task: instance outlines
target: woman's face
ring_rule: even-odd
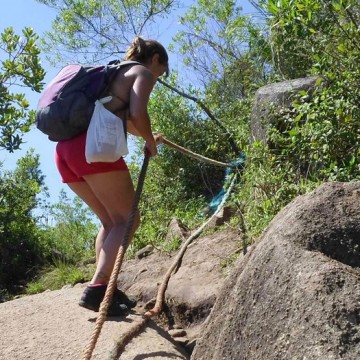
[[[149,68],[155,77],[157,78],[161,76],[165,73],[167,74],[168,72],[168,64],[164,64],[160,62],[159,54],[155,54],[152,58],[151,64],[150,64]]]

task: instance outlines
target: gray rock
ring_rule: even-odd
[[[137,259],[141,259],[148,256],[152,253],[154,249],[152,245],[148,244],[150,245],[147,245],[143,248],[136,252],[135,256]]]
[[[73,285],[69,284],[67,284],[63,286],[62,289],[69,289],[73,287]]]
[[[251,140],[260,140],[266,143],[267,130],[271,124],[269,118],[271,107],[273,105],[278,108],[286,107],[286,108],[290,107],[294,97],[294,94],[302,90],[308,91],[309,95],[312,93],[316,86],[316,83],[319,77],[307,77],[270,84],[260,88],[256,92],[251,115]]]
[[[173,337],[173,338],[184,337],[187,335],[186,330],[182,329],[172,329],[168,331],[169,335]]]
[[[228,231],[216,234],[197,239],[188,247],[179,269],[170,279],[166,293],[168,316],[173,316],[172,322],[184,327],[191,326],[201,323],[206,319],[215,301],[218,290],[223,283],[228,273],[227,269],[222,267],[222,263],[237,250],[241,239],[237,231]],[[141,260],[136,259],[130,260],[124,263],[118,279],[118,287],[137,297],[140,302],[146,303],[156,297],[158,289],[168,269],[174,260],[174,256],[155,252],[151,255]],[[146,308],[151,308],[155,301],[151,301]],[[144,267],[148,268],[146,272],[138,272]]]
[[[15,359],[28,359],[32,360],[53,359],[66,360],[83,358],[84,351],[93,335],[96,318],[98,314],[83,308],[77,305],[84,287],[79,287],[59,290],[23,297],[19,299],[0,304],[0,326],[1,330],[0,345],[0,360]],[[115,359],[128,360],[140,359],[165,360],[189,360],[189,355],[180,344],[176,342],[159,326],[150,320],[147,325],[126,347],[120,357]],[[125,317],[114,317],[104,323],[101,333],[94,350],[91,359],[96,360],[110,359],[110,354],[116,353],[116,343],[126,333],[130,330],[133,324],[141,320],[141,315],[132,314]]]
[[[177,238],[181,240],[182,242],[188,235],[188,231],[185,227],[180,221],[180,220],[173,218],[175,219],[172,219],[168,227],[168,231],[165,240],[166,242],[170,242],[172,239]]]
[[[328,183],[308,194],[297,198],[280,212],[274,219],[256,245],[254,245],[245,257],[240,259],[220,292],[214,307],[202,330],[191,358],[193,360],[223,359],[232,360],[244,359],[261,360],[334,359],[360,360],[360,205],[360,182],[352,183]]]
[[[226,206],[221,209],[221,210],[217,215],[213,217],[212,222],[211,220],[208,226],[209,227],[215,227],[220,226],[230,221],[230,220],[234,215],[236,212],[236,208],[230,206]]]
[[[187,345],[189,341],[189,339],[185,337],[175,337],[174,340],[176,343],[184,347],[186,346],[184,345]]]

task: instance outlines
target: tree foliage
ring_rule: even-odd
[[[261,15],[261,22],[243,14],[240,1],[197,0],[180,19],[180,27],[171,49],[184,58],[184,73],[174,74],[167,83],[199,100],[196,104],[165,87],[158,85],[150,101],[150,111],[154,130],[164,132],[169,139],[195,152],[225,162],[230,162],[239,156],[229,144],[229,134],[246,154],[246,166],[242,174],[241,186],[233,197],[241,212],[245,230],[255,236],[260,233],[276,213],[294,197],[327,180],[349,181],[359,178],[359,80],[359,5],[357,0],[260,0],[251,2]],[[148,31],[155,20],[168,15],[176,6],[176,2],[120,1],[91,1],[69,0],[37,0],[58,10],[58,15],[48,41],[74,60],[79,56],[86,60],[100,60],[123,51],[134,35]],[[143,222],[136,239],[140,243],[163,238],[168,221],[174,216],[182,216],[191,225],[197,222],[196,212],[221,188],[224,171],[197,162],[162,145],[156,159],[152,160],[144,190],[142,208]],[[269,148],[259,143],[250,143],[250,114],[254,93],[259,87],[278,80],[295,78],[308,75],[320,75],[324,82],[312,96],[302,92],[297,95],[291,109],[284,109],[273,114],[274,126],[269,133],[269,140],[275,147]],[[138,162],[134,162],[132,171],[135,178],[138,172]],[[199,106],[200,100],[209,112]],[[222,131],[217,122],[227,130]]]
[[[39,2],[57,10],[57,16],[52,26],[53,30],[47,33],[46,44],[46,51],[50,52],[53,58],[55,52],[60,57],[81,62],[98,62],[113,56],[119,57],[119,54],[123,54],[135,35],[149,34],[151,27],[155,27],[157,22],[166,17],[177,4],[177,0],[109,0],[105,2],[101,0],[36,0]]]
[[[359,60],[360,45],[359,36],[360,13],[358,0],[322,0],[318,1],[312,0],[268,0],[260,1],[268,13],[268,18],[271,34],[270,41],[274,64],[278,72],[285,78],[294,78],[309,75],[314,67],[323,72],[335,67],[343,70],[356,68]]]
[[[47,252],[52,256],[51,261],[55,259],[70,264],[76,264],[85,258],[94,255],[94,247],[96,235],[99,227],[96,223],[92,213],[84,204],[81,199],[77,197],[70,199],[62,190],[58,202],[49,206],[47,210],[47,220],[45,226],[42,227],[43,232],[44,242],[47,248]]]
[[[184,30],[180,30],[175,38],[175,47],[184,57],[185,64],[190,67],[200,81],[205,86],[212,82],[219,82],[224,92],[224,99],[229,93],[228,87],[233,92],[231,96],[241,99],[253,91],[256,84],[262,84],[267,76],[267,68],[270,58],[270,51],[267,40],[267,34],[263,25],[250,17],[242,14],[241,2],[232,0],[219,1],[199,0],[191,6],[185,15],[180,17],[180,22]],[[233,86],[233,79],[237,79],[237,86]]]
[[[188,12],[180,18],[182,28],[174,39],[175,43],[174,47],[183,55],[185,65],[198,81],[195,83],[200,91],[198,95],[214,117],[221,123],[226,132],[219,129],[213,129],[217,133],[215,138],[210,138],[209,142],[217,154],[227,154],[228,161],[235,160],[246,147],[249,140],[249,111],[252,97],[257,88],[267,83],[272,78],[271,55],[268,39],[268,33],[264,23],[255,20],[242,12],[241,2],[230,0],[222,1],[214,1],[200,0],[191,6]],[[236,147],[227,145],[231,140],[236,142]],[[209,133],[205,130],[202,137],[207,139]]]
[[[267,1],[266,8],[272,15],[269,19],[273,32],[271,36],[277,67],[281,73],[292,77],[302,73],[321,75],[323,80],[315,94],[310,97],[304,92],[300,92],[293,105],[293,109],[276,114],[277,122],[282,124],[282,132],[275,128],[272,132],[273,140],[302,173],[306,172],[310,177],[325,181],[329,179],[348,181],[359,176],[358,156],[360,135],[359,88],[360,72],[358,66],[360,59],[359,25],[360,21],[360,6],[357,1],[347,0],[320,1],[299,0],[288,2],[277,2]],[[294,55],[301,59],[300,52],[307,60],[295,63],[298,67],[290,67]]]
[[[273,57],[273,67],[278,78],[293,78],[306,75],[320,75],[317,90],[312,94],[302,91],[297,94],[290,109],[276,109],[271,116],[272,127],[267,135],[272,148],[255,143],[247,149],[248,166],[244,175],[244,185],[237,197],[245,214],[245,221],[254,234],[258,235],[280,209],[296,196],[312,189],[324,181],[351,181],[360,179],[359,147],[360,143],[359,79],[359,21],[360,7],[357,1],[344,1],[340,0],[326,1],[305,0],[279,1],[261,1],[267,13],[268,24],[270,31],[270,41]]]
[[[39,157],[31,151],[18,161],[15,171],[7,171],[1,170],[0,175],[0,276],[0,288],[10,288],[19,281],[28,279],[35,273],[37,268],[43,263],[44,259],[42,254],[41,239],[34,212],[41,200],[40,194],[46,192],[46,188],[44,184],[44,177],[39,167]]]
[[[22,36],[15,34],[14,30],[10,27],[5,29],[0,35],[0,62],[1,66],[0,71],[0,147],[11,152],[19,148],[22,142],[22,134],[29,131],[31,125],[34,121],[34,112],[30,110],[29,104],[25,96],[21,91],[22,86],[38,92],[42,89],[42,83],[45,73],[40,64],[39,55],[40,51],[37,44],[38,37],[31,28],[24,28],[22,32]]]

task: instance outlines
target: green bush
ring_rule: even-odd
[[[301,91],[295,96],[292,106],[287,109],[274,108],[270,116],[269,123],[273,124],[267,135],[267,145],[257,142],[246,147],[246,166],[242,176],[242,181],[235,196],[236,201],[243,214],[244,227],[251,242],[259,236],[275,215],[295,197],[311,190],[325,181],[350,181],[359,180],[360,170],[359,158],[360,126],[360,94],[359,90],[360,76],[359,64],[360,58],[359,28],[360,10],[358,1],[316,1],[308,0],[276,1],[260,1],[268,13],[269,39],[273,55],[273,69],[277,78],[293,78],[306,75],[320,75],[323,80],[319,80],[317,91],[312,94]]]
[[[41,233],[37,227],[36,220],[32,213],[40,201],[38,197],[44,186],[43,177],[39,168],[39,157],[34,155],[33,152],[29,152],[22,158],[18,162],[15,171],[0,171],[0,178],[0,277],[0,288],[6,289],[11,293],[14,286],[27,280],[32,277],[44,262],[43,249],[41,242]]]
[[[87,258],[94,256],[94,246],[97,233],[100,226],[89,208],[83,202],[80,198],[76,197],[72,200],[68,198],[64,191],[61,191],[59,202],[53,205],[48,209],[49,225],[43,227],[43,241],[48,253],[51,258],[47,259],[51,262],[53,258],[69,264],[76,264]]]

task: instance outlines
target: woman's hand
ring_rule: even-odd
[[[149,152],[149,155],[152,157],[157,155],[157,145],[161,144],[163,141],[164,134],[162,133],[153,133],[153,137],[152,141],[150,141],[146,142],[144,152]]]
[[[153,135],[156,145],[162,144],[163,143],[163,139],[164,135],[163,133],[154,132]]]

